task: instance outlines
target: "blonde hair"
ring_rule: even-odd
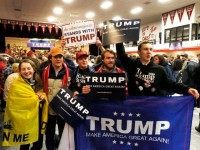
[[[13,63],[12,66],[12,70],[14,73],[19,72],[19,63]]]

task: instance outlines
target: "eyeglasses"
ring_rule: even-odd
[[[60,54],[59,54],[52,57],[57,58],[62,58],[64,56]]]

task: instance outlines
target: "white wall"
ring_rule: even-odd
[[[161,22],[154,22],[156,23],[152,23],[144,25],[141,26],[140,29],[139,41],[148,40],[155,40],[157,44],[158,42],[159,44],[159,32],[161,32]]]

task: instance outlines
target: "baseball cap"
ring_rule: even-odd
[[[181,53],[183,54],[179,55],[187,58],[188,56],[189,55],[185,53]]]
[[[87,52],[85,51],[80,51],[76,53],[76,60],[79,59],[79,58],[84,56],[87,57],[89,56]]]
[[[63,55],[64,54],[62,50],[60,48],[56,47],[55,47],[51,49],[49,54],[52,56],[55,56],[61,54],[59,55]]]

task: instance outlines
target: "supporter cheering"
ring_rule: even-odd
[[[29,150],[30,144],[34,143],[33,144],[32,150],[38,150],[42,149],[43,139],[42,133],[44,133],[45,126],[47,121],[48,106],[45,100],[46,98],[46,94],[41,92],[42,86],[39,76],[36,72],[36,67],[33,61],[25,59],[20,62],[19,67],[19,73],[15,73],[15,75],[10,74],[6,80],[6,84],[8,88],[5,96],[6,98],[6,104],[4,120],[4,136],[3,146],[10,146],[21,145],[19,150]],[[16,136],[20,136],[18,140],[13,140]],[[24,138],[20,138],[21,135]]]
[[[187,87],[182,84],[180,84],[168,79],[166,73],[162,67],[153,63],[151,60],[152,56],[153,48],[151,43],[147,41],[143,41],[145,42],[141,42],[138,46],[138,53],[140,58],[135,60],[129,58],[125,52],[124,47],[122,43],[116,44],[117,55],[128,74],[128,94],[132,96],[136,95],[139,96],[145,95],[148,96],[161,96],[162,94],[162,90],[165,90],[183,94],[188,93],[192,95],[197,99],[199,97],[199,93],[196,89]]]

